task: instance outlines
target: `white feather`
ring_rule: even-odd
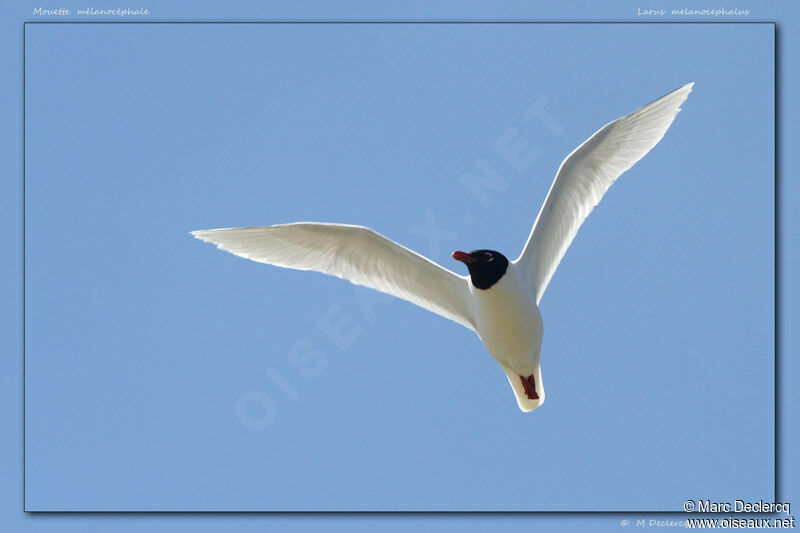
[[[403,299],[455,321],[470,329],[475,330],[474,316],[470,305],[469,278],[457,275],[426,258],[394,242],[366,227],[349,225],[303,222],[262,227],[203,230],[190,232],[196,237],[234,254],[255,261],[293,269],[316,271],[346,279],[355,284],[372,288]]]
[[[604,126],[576,149],[562,162],[552,186],[535,222],[523,252],[515,262],[528,273],[538,304],[559,263],[583,222],[617,178],[650,151],[663,137],[695,83],[689,83],[641,108]]]

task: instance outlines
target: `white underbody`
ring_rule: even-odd
[[[488,351],[504,370],[514,391],[519,407],[524,411],[530,411],[540,406],[544,401],[545,397],[540,368],[540,352],[543,335],[543,323],[528,278],[515,263],[510,262],[505,275],[495,284],[487,290],[479,290],[470,283],[470,290],[473,295],[474,309],[478,334]],[[536,390],[539,396],[538,400],[530,400],[525,393],[520,376],[525,376],[535,375]]]

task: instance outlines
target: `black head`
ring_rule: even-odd
[[[497,251],[489,250],[475,250],[468,253],[457,251],[452,254],[453,258],[466,264],[470,274],[473,285],[477,288],[483,290],[488,289],[500,280],[506,272],[509,262],[505,256]]]

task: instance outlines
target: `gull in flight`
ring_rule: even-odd
[[[521,255],[513,261],[495,250],[454,251],[452,258],[467,265],[469,276],[461,276],[363,226],[304,222],[258,227],[202,230],[190,232],[197,238],[214,244],[221,249],[250,260],[287,268],[322,272],[401,298],[454,321],[475,332],[506,374],[520,409],[528,413],[543,404],[545,397],[540,365],[540,351],[543,335],[543,324],[538,305],[552,276],[582,223],[617,178],[650,151],[663,137],[692,89],[690,83],[604,126],[571,153],[561,164]]]

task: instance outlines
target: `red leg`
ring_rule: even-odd
[[[534,375],[533,374],[527,377],[520,376],[524,390],[528,398],[532,400],[538,400],[539,396],[536,391]]]

